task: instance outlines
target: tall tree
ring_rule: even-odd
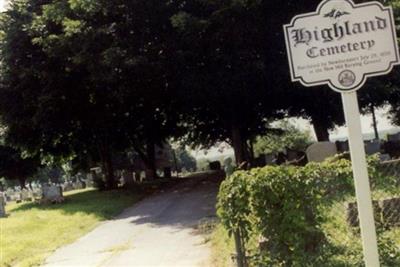
[[[173,6],[159,1],[103,1],[91,2],[79,0],[73,1],[65,1],[35,2],[37,1],[16,1],[12,3],[11,8],[3,17],[2,27],[5,37],[2,42],[3,80],[1,91],[3,121],[8,125],[8,137],[16,144],[28,148],[33,152],[63,157],[73,157],[84,160],[88,157],[101,162],[106,173],[109,188],[113,188],[115,184],[112,157],[113,153],[131,146],[140,151],[149,167],[154,169],[154,145],[160,143],[174,132],[177,115],[173,91],[173,75],[174,65],[171,59],[171,28],[169,18],[172,13]],[[13,49],[20,36],[25,42],[20,43],[17,50]]]
[[[182,96],[184,95],[187,110],[185,121],[189,132],[188,139],[196,144],[211,145],[218,141],[229,141],[234,148],[236,159],[238,164],[249,160],[248,141],[252,141],[256,135],[265,131],[267,126],[266,118],[275,117],[276,103],[271,95],[272,87],[270,86],[267,73],[265,47],[268,42],[265,25],[262,25],[266,15],[260,11],[260,1],[191,1],[184,4],[182,10],[173,19],[175,27],[180,31],[182,40],[180,49],[183,62],[178,64],[185,66],[183,70]]]

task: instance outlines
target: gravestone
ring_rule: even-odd
[[[15,194],[15,200],[17,203],[21,203],[22,201],[22,192],[21,191],[17,191]]]
[[[33,199],[33,197],[32,192],[26,189],[23,189],[21,192],[21,200],[24,201],[32,201]]]
[[[43,202],[58,203],[65,201],[64,200],[62,193],[62,189],[60,186],[50,185],[51,186],[46,185],[42,187],[42,200]]]
[[[33,195],[33,198],[36,200],[40,200],[42,196],[42,192],[41,188],[34,188],[33,193],[32,191]]]
[[[133,175],[133,173],[129,171],[123,171],[122,176],[124,185],[128,186],[132,186],[130,185],[134,184]]]
[[[364,142],[365,146],[365,151],[367,155],[372,155],[378,153],[380,153],[381,149],[381,144],[379,140],[371,140],[373,141],[368,141]]]
[[[287,154],[286,152],[287,158],[287,160],[291,162],[291,161],[295,161],[301,158],[302,156],[300,151],[289,149],[287,149]]]
[[[145,171],[141,171],[140,174],[140,179],[139,180],[141,184],[146,178],[146,172]]]
[[[384,143],[383,142],[382,146],[384,153],[385,153],[389,154],[391,158],[400,158],[400,141],[389,141]]]
[[[388,134],[387,136],[387,140],[390,141],[395,142],[400,141],[400,133],[397,133],[392,135]]]
[[[381,154],[380,153],[379,158],[381,162],[386,162],[391,160],[391,158],[389,154]]]
[[[348,203],[347,213],[347,217],[346,219],[348,224],[352,227],[358,227],[359,225],[358,209],[356,201],[351,203]],[[381,217],[382,209],[380,205],[379,201],[373,201],[373,205],[375,222],[379,224],[380,224],[382,220]]]
[[[67,182],[63,184],[63,192],[65,192],[72,191],[73,189],[73,185],[71,183]]]
[[[232,158],[229,157],[224,160],[224,170],[227,177],[228,177],[234,173],[235,169],[235,167],[234,167]]]
[[[307,158],[309,162],[323,162],[324,160],[337,154],[337,150],[336,145],[335,143],[327,142],[318,142],[308,147],[306,151]]]
[[[6,217],[5,206],[6,203],[5,202],[4,195],[1,191],[0,193],[0,218]]]
[[[348,152],[349,150],[349,145],[348,141],[336,141],[335,144],[336,142],[337,151],[340,153]]]
[[[395,198],[391,199],[388,199],[383,201],[382,208],[383,216],[383,220],[386,225],[393,226],[400,226],[400,198]]]
[[[80,181],[78,181],[73,184],[73,188],[76,190],[84,189],[85,188],[84,184]]]
[[[86,186],[89,188],[93,188],[94,187],[94,183],[93,180],[86,180]]]

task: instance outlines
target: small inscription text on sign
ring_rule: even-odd
[[[287,50],[289,59],[292,81],[299,81],[305,86],[313,86],[327,84],[333,89],[339,91],[353,91],[359,89],[365,82],[368,77],[381,75],[389,73],[395,65],[399,63],[399,54],[392,10],[390,7],[385,7],[378,2],[371,2],[356,5],[350,0],[325,0],[319,6],[316,12],[295,16],[290,24],[284,26]]]

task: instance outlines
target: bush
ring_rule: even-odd
[[[304,167],[284,166],[270,166],[263,168],[236,172],[222,183],[218,198],[218,214],[222,223],[230,234],[240,232],[248,250],[253,249],[251,265],[260,266],[362,266],[362,251],[359,245],[359,239],[348,236],[350,241],[345,244],[332,243],[326,231],[326,225],[335,225],[329,222],[332,218],[327,215],[328,211],[334,209],[336,203],[341,205],[354,195],[354,185],[350,161],[338,156],[321,163],[311,163]],[[379,245],[383,264],[399,264],[399,253],[391,240],[387,238],[380,238]],[[379,172],[379,160],[375,157],[369,159],[370,173],[373,180],[377,180],[379,187],[392,178],[387,178]],[[254,241],[255,237],[263,240],[263,245],[258,248]],[[359,236],[358,232],[349,231],[347,235]],[[344,219],[342,227],[348,232],[348,228]]]
[[[217,204],[217,211],[222,223],[227,229],[229,234],[232,235],[235,231],[240,230],[243,232],[245,240],[250,232],[251,221],[249,217],[251,213],[250,204],[250,186],[251,176],[246,171],[237,171],[221,184],[219,195],[219,200]]]

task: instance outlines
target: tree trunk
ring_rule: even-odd
[[[26,189],[26,178],[25,178],[20,177],[19,179],[18,177],[19,184],[20,182],[21,189]]]
[[[150,174],[149,176],[151,177],[147,177],[145,178],[153,179],[157,177],[157,170],[155,152],[155,144],[152,140],[148,140],[146,145],[146,149],[147,159],[145,162],[146,168],[149,170],[145,172],[147,174],[145,175],[153,173],[152,178]]]
[[[328,127],[321,122],[313,119],[312,122],[313,126],[318,142],[330,141],[329,136],[329,131]]]
[[[138,153],[141,160],[144,163],[147,175],[151,173],[149,171],[155,175],[152,176],[156,175],[156,167],[155,150],[155,146],[154,142],[148,141],[146,145],[146,147],[140,146],[139,145],[132,142],[135,151]]]
[[[375,108],[373,104],[371,106],[371,111],[373,122],[373,127],[375,135],[375,139],[377,140],[381,139],[379,137],[379,134],[377,126],[377,120],[375,110]]]
[[[114,173],[114,169],[113,165],[111,152],[109,148],[106,146],[102,146],[100,154],[101,158],[105,176],[106,178],[107,189],[109,190],[114,189],[117,187],[115,180]]]
[[[245,151],[243,146],[244,142],[243,142],[241,133],[239,127],[233,126],[232,129],[232,143],[235,155],[236,161],[237,166],[239,166],[246,161]]]
[[[255,159],[254,144],[252,139],[251,138],[248,142],[248,157],[250,161],[252,167],[253,166],[255,165]]]

